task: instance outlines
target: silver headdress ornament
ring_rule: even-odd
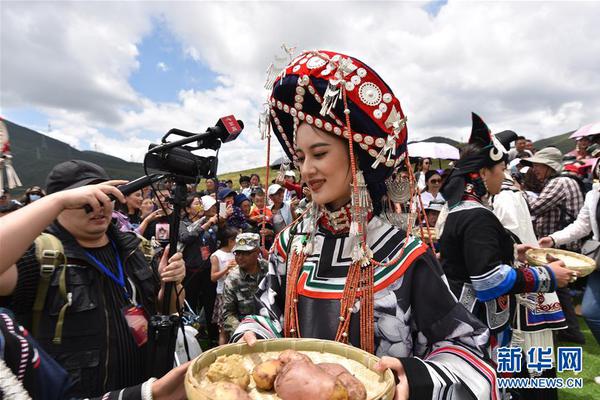
[[[406,125],[407,117],[402,118],[395,108],[394,106],[388,118],[385,122],[385,126],[393,129],[393,134],[387,137],[385,144],[372,165],[372,168],[377,168],[380,163],[388,161],[392,159],[396,152],[397,140],[402,131]],[[399,165],[398,161],[395,165]]]
[[[264,87],[268,90],[272,90],[275,82],[280,75],[281,75],[280,79],[282,80],[285,76],[285,70],[288,64],[293,60],[293,56],[297,47],[289,47],[284,43],[281,47],[285,54],[281,56],[275,56],[274,60],[269,66],[266,71],[267,77]]]
[[[258,124],[258,128],[261,136],[261,140],[264,140],[271,135],[270,128],[270,111],[268,103],[264,103],[263,107],[263,111],[259,115]]]

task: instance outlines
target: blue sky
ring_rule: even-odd
[[[179,91],[183,89],[189,89],[204,90],[214,88],[216,75],[207,67],[187,54],[182,47],[182,43],[167,26],[163,18],[153,18],[153,30],[149,35],[145,36],[138,46],[140,68],[129,77],[130,85],[140,94],[156,102],[175,102]]]

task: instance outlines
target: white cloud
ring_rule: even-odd
[[[201,132],[220,116],[233,113],[247,124],[238,141],[223,146],[220,172],[264,164],[264,148],[256,128],[257,114],[267,94],[262,88],[265,70],[283,42],[303,48],[326,48],[348,53],[373,66],[399,97],[409,120],[409,136],[414,139],[438,135],[464,139],[469,131],[470,111],[478,112],[494,130],[511,129],[535,139],[568,131],[600,118],[600,41],[600,27],[592,16],[600,13],[600,3],[483,2],[479,3],[451,1],[435,16],[427,14],[419,3],[375,2],[290,3],[256,2],[233,3],[181,2],[159,3],[54,3],[2,4],[2,107],[29,106],[45,111],[62,137],[82,146],[98,143],[109,153],[126,159],[143,154],[146,139],[156,140],[172,127]],[[133,91],[127,79],[139,66],[137,46],[150,31],[157,16],[176,34],[186,55],[212,69],[218,75],[215,89],[201,91],[182,88],[176,102],[154,102]],[[122,138],[111,139],[101,133],[108,129],[121,133]]]
[[[165,72],[169,71],[169,68],[167,64],[161,61],[162,62],[158,62],[156,66],[159,71]]]

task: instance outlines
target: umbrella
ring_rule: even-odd
[[[447,143],[427,142],[416,142],[408,144],[408,154],[412,157],[431,158],[453,160],[457,160],[460,158],[459,149]]]
[[[576,139],[578,138],[600,134],[600,122],[596,122],[596,123],[589,124],[582,127],[577,130],[572,134],[570,136],[571,139]]]

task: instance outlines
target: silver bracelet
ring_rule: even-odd
[[[141,389],[141,396],[142,400],[153,400],[152,388],[152,384],[158,379],[155,378],[151,378],[142,384]]]

